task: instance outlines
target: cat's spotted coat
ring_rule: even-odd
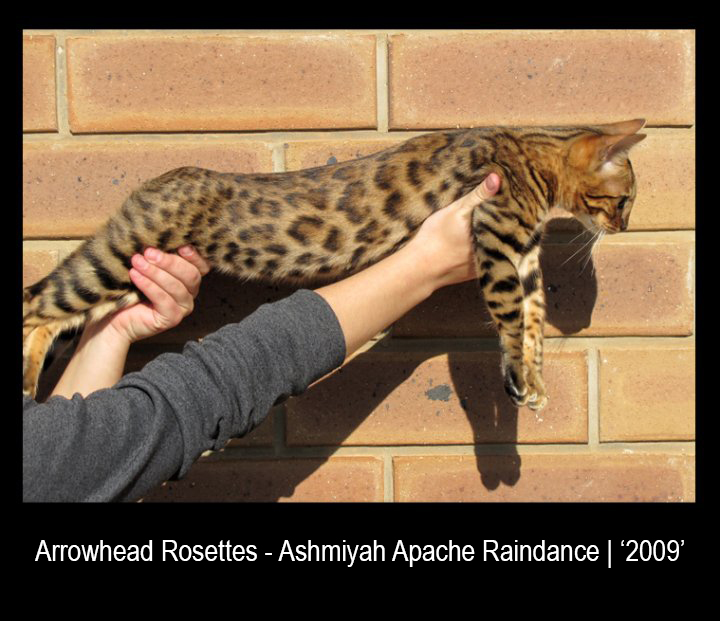
[[[548,401],[542,377],[543,329],[545,306],[539,260],[540,242],[546,215],[551,207],[559,206],[571,212],[588,227],[613,232],[625,230],[636,193],[635,177],[627,154],[629,149],[646,136],[637,132],[644,124],[644,119],[606,125],[553,128],[480,128],[428,133],[381,152],[357,160],[294,172],[267,174],[233,174],[188,167],[171,171],[137,188],[108,222],[45,278],[24,290],[23,311],[24,393],[34,395],[46,352],[59,332],[97,318],[140,299],[128,276],[131,256],[151,246],[170,252],[189,242],[217,269],[243,278],[302,283],[319,276],[336,279],[368,265],[403,246],[431,213],[469,192],[493,171],[502,178],[499,192],[474,210],[472,221],[478,275],[488,308],[499,332],[506,390],[514,404],[539,409]]]

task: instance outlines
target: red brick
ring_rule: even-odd
[[[23,250],[23,288],[38,281],[54,269],[58,262],[59,252],[56,250]]]
[[[599,369],[600,385],[600,441],[662,441],[695,440],[695,349],[682,347],[669,349],[601,349]]]
[[[547,454],[399,457],[394,458],[394,488],[396,501],[429,502],[669,502],[694,501],[694,456],[675,454]]]
[[[276,501],[307,502],[381,502],[384,497],[383,462],[375,457],[354,457],[334,457],[327,459],[294,459],[202,460],[195,464],[183,480],[168,483],[155,489],[144,498],[146,502],[270,502]]]
[[[252,430],[245,436],[241,438],[237,438],[230,440],[227,445],[227,449],[233,448],[252,447],[272,447],[274,443],[275,412],[271,411],[263,421],[262,423]]]
[[[587,441],[587,375],[584,352],[553,354],[547,357],[545,374],[550,400],[547,408],[537,415],[527,408],[516,409],[504,393],[499,352],[457,352],[441,355],[413,352],[376,353],[370,352],[358,356],[336,373],[287,403],[287,445],[382,445],[583,442]]]
[[[192,35],[72,37],[68,39],[68,94],[71,131],[76,132],[137,131],[212,131],[258,129],[367,128],[376,126],[376,102],[375,35],[343,35],[209,36]]]
[[[637,243],[620,243],[606,239],[594,251],[594,257],[585,265],[589,249],[577,252],[581,246],[577,244],[544,244],[541,260],[546,297],[547,313],[546,336],[584,335],[688,335],[692,333],[694,308],[692,262],[694,251],[693,244],[686,242],[675,243],[645,240]],[[440,290],[393,325],[393,335],[397,337],[445,337],[496,336],[475,281]]]
[[[288,296],[297,289],[291,287],[247,282],[242,282],[236,278],[215,272],[212,272],[203,278],[199,294],[195,301],[194,311],[180,325],[149,340],[150,343],[162,344],[169,343],[183,343],[191,339],[199,339],[229,323],[238,322],[256,310],[261,304],[273,302]]]
[[[174,168],[182,166],[199,166],[226,172],[272,172],[272,153],[270,147],[264,142],[232,140],[154,141],[128,139],[123,141],[83,142],[66,142],[34,141],[25,143],[23,157],[23,232],[25,237],[80,237],[90,235],[113,213],[118,210],[131,191],[143,182]]]
[[[591,264],[582,271],[583,253],[561,265],[579,246],[547,245],[543,262],[548,310],[547,336],[659,335],[688,334],[692,333],[693,295],[688,286],[692,247],[688,244],[606,244],[598,248],[595,276],[591,276]],[[291,294],[297,288],[239,281],[234,277],[212,273],[204,278],[194,312],[177,327],[154,338],[157,343],[181,342],[202,337],[230,322],[239,321],[264,303],[275,301]],[[413,337],[482,337],[497,338],[476,282],[441,289],[394,324],[392,336],[400,338]]]
[[[695,85],[694,74],[694,31],[571,30],[559,31],[510,31],[505,30],[456,33],[416,33],[390,36],[389,61],[390,128],[418,128],[518,124],[568,124],[609,122],[642,117],[657,125],[688,125],[694,122]]]
[[[629,230],[695,229],[695,131],[687,129],[651,129],[645,131],[649,137],[632,149],[632,162],[637,178],[637,197],[631,214]]]
[[[694,301],[692,266],[694,250],[692,243],[652,243],[642,244],[620,243],[609,243],[598,247],[597,272],[597,298],[589,329],[580,334],[633,335],[690,335],[693,329]]]
[[[55,36],[39,36],[23,36],[23,130],[29,132],[57,131],[55,64]]]
[[[403,142],[404,138],[373,139],[321,140],[289,141],[286,145],[286,170],[297,170],[330,164],[343,161],[347,161],[373,154]]]

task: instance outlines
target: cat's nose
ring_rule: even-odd
[[[620,227],[621,231],[626,231],[628,227],[628,222],[624,220],[621,220],[621,224]]]

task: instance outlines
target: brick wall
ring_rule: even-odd
[[[442,290],[397,322],[391,337],[379,340],[332,377],[275,410],[249,437],[231,442],[224,451],[201,459],[186,479],[159,487],[147,500],[438,501],[694,501],[694,143],[694,33],[690,31],[432,31],[228,32],[26,31],[24,38],[23,277],[26,284],[39,279],[112,213],[136,184],[176,166],[197,165],[224,171],[255,172],[291,170],[364,155],[429,129],[500,124],[574,124],[648,118],[648,138],[632,151],[640,186],[629,232],[603,240],[589,259],[575,222],[564,217],[552,221],[542,254],[548,305],[546,376],[551,401],[542,413],[513,408],[502,392],[497,344],[474,282]],[[259,304],[286,296],[290,288],[238,284],[223,276],[206,277],[195,313],[175,330],[135,347],[127,369],[252,312]]]

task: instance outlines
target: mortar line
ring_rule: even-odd
[[[259,128],[231,129],[225,130],[215,129],[210,131],[204,130],[159,130],[155,131],[141,130],[115,131],[101,130],[89,132],[70,133],[71,138],[79,140],[99,140],[111,138],[122,140],[131,137],[146,139],[180,138],[215,137],[223,138],[246,137],[250,139],[277,134],[291,134],[295,139],[322,138],[319,134],[330,132],[346,134],[350,137],[370,137],[374,134],[383,137],[391,137],[399,140],[439,131],[457,129],[457,126],[445,127],[442,126],[412,129],[387,129],[383,131],[377,128],[357,127],[319,127],[302,129],[294,128]],[[57,132],[28,132],[28,136],[50,137],[55,136]],[[389,89],[387,94],[389,99]]]
[[[376,88],[377,122],[377,131],[387,133],[389,125],[389,103],[388,80],[389,71],[388,62],[388,39],[386,34],[376,34]]]
[[[689,228],[687,229],[660,229],[636,230],[626,231],[618,235],[604,237],[599,247],[634,244],[671,243],[695,243],[695,229]],[[557,231],[546,233],[543,239],[543,245],[563,245],[568,244],[577,236],[577,232]],[[572,242],[577,246],[582,242]]]
[[[272,145],[271,149],[273,168],[273,172],[286,172],[286,158],[284,144],[283,142],[279,142]]]
[[[274,408],[273,418],[273,447],[275,456],[279,457],[284,455],[286,452],[286,427],[287,415],[286,403]]]
[[[418,353],[432,357],[452,353],[499,352],[498,340],[495,338],[459,339],[457,343],[448,340],[419,338],[413,340],[413,348],[408,347],[406,342],[395,342],[372,339],[359,350],[361,353],[376,354],[390,359]],[[663,350],[694,349],[696,339],[692,336],[678,337],[667,337],[659,336],[657,337],[635,337],[631,340],[625,337],[598,337],[588,344],[579,343],[578,347],[550,353],[555,354],[574,353],[583,353],[591,349],[605,349],[610,350],[623,349]],[[64,247],[68,253],[78,246],[27,245],[23,250],[58,250],[62,253]],[[182,345],[185,341],[179,340],[177,344]],[[545,342],[547,351],[548,338]]]
[[[69,138],[71,135],[69,124],[69,104],[67,96],[67,54],[66,35],[62,30],[55,33],[56,48],[55,46],[55,67],[56,89],[56,110],[58,129],[56,136],[60,138]]]
[[[600,454],[608,455],[664,453],[687,454],[695,452],[696,444],[694,440],[671,441],[615,442],[607,442],[596,448],[583,443],[571,444],[495,444],[469,445],[407,445],[357,446],[286,446],[280,455],[276,453],[274,447],[227,447],[211,454],[218,459],[328,459],[334,457],[371,457],[391,460],[395,457],[475,457],[479,455],[585,455],[589,456]],[[386,476],[392,475],[392,470],[388,470]]]
[[[330,131],[345,139],[366,139],[388,138],[400,140],[407,139],[430,132],[443,130],[443,128],[414,129],[410,130],[404,129],[390,130],[389,127],[377,128],[317,128],[299,129],[295,128],[219,130],[207,131],[198,130],[158,131],[101,131],[89,133],[67,134],[75,141],[99,142],[111,140],[123,141],[129,138],[137,140],[182,140],[215,139],[220,141],[233,139],[254,140],[275,140],[279,139],[292,140],[325,139]],[[58,139],[57,132],[31,132],[24,134],[26,138],[37,141]],[[388,100],[385,112],[386,122],[389,123],[389,102]],[[637,231],[626,231],[623,236],[630,234]],[[385,93],[389,101],[389,88]],[[63,57],[67,53],[64,47]],[[376,100],[376,107],[380,105]]]
[[[552,354],[575,353],[601,347],[618,348],[635,348],[656,345],[660,348],[668,346],[672,348],[681,347],[695,347],[695,335],[678,335],[648,334],[625,336],[614,335],[578,336],[545,336],[544,341],[547,353]],[[394,337],[384,342],[384,349],[375,351],[390,354],[419,353],[438,355],[450,352],[462,352],[473,353],[479,351],[499,351],[499,343],[496,335],[464,337],[423,336],[413,337]]]
[[[596,347],[592,347],[587,352],[588,410],[588,446],[595,448],[599,447],[600,441],[600,401],[599,378],[599,351]]]
[[[330,133],[337,139],[354,140],[374,140],[387,139],[389,144],[403,139],[407,139],[421,135],[426,132],[407,130],[388,133],[375,129],[359,128],[312,128],[307,130],[297,129],[263,129],[253,130],[249,129],[224,131],[216,130],[209,132],[196,131],[156,132],[139,131],[135,132],[106,132],[71,134],[69,138],[78,143],[116,142],[121,143],[129,139],[148,142],[182,142],[211,141],[224,142],[233,141],[266,142],[304,140],[326,141]],[[29,141],[54,143],[59,141],[57,132],[32,132],[23,134]]]
[[[387,450],[383,452],[383,465],[384,487],[384,502],[388,502],[390,503],[394,502],[394,462],[392,453]]]
[[[40,240],[23,240],[22,245],[23,252],[28,251],[54,251],[58,252],[58,265],[85,240],[84,239],[72,240],[50,239],[44,239]]]
[[[693,338],[696,334],[696,327],[697,305],[696,293],[697,289],[696,284],[696,251],[694,246],[690,251],[690,263],[688,273],[690,280],[688,284],[692,291],[692,295],[691,295],[693,307],[692,328],[692,332]]]
[[[626,232],[622,234],[627,238],[624,240],[602,240],[608,242],[608,244],[616,242],[625,243],[633,243],[629,240],[634,239],[636,243],[682,243],[695,244],[695,231],[691,229],[684,230],[667,230]],[[563,245],[566,241],[566,237],[570,239],[571,233],[561,234],[555,234],[545,241],[545,245]],[[695,283],[695,257],[693,252],[691,258],[693,270],[689,272],[689,275]],[[281,142],[279,145],[271,145],[271,150],[278,146],[284,154],[284,143]],[[332,135],[330,139],[343,139],[343,137]],[[36,136],[39,134],[27,134],[23,137]],[[652,240],[651,235],[657,238]],[[35,139],[30,141],[37,142]],[[669,238],[677,238],[672,240]]]

